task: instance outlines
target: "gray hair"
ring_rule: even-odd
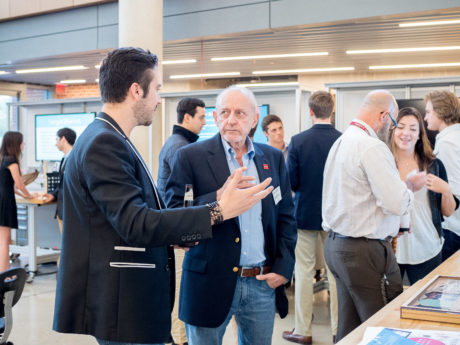
[[[257,113],[258,109],[257,102],[255,97],[252,91],[247,88],[242,87],[234,85],[231,85],[219,93],[216,100],[216,109],[220,108],[224,97],[226,94],[232,91],[236,91],[247,97],[250,100],[254,107],[254,111]]]

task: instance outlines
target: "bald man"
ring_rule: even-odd
[[[413,192],[421,188],[425,182],[425,173],[415,174],[410,180],[403,182],[400,178],[394,159],[386,143],[390,127],[398,110],[397,104],[390,92],[383,90],[377,90],[369,93],[364,99],[357,116],[339,139],[335,142],[330,151],[326,162],[324,174],[322,207],[323,227],[328,233],[325,245],[325,259],[336,280],[339,306],[337,340],[341,339],[402,292],[402,283],[399,270],[391,244],[391,239],[399,232],[400,216],[408,213],[413,203]]]

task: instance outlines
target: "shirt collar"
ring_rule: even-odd
[[[438,140],[447,135],[454,132],[459,131],[460,131],[460,124],[458,123],[456,124],[454,124],[447,127],[441,131],[436,135],[436,140]]]
[[[227,160],[230,160],[236,156],[235,152],[228,142],[221,136],[222,145],[223,145]],[[246,138],[246,143],[245,141],[248,151],[243,155],[247,155],[250,161],[254,156],[255,154],[253,142],[247,136]]]
[[[190,143],[196,142],[198,140],[199,136],[193,132],[179,125],[174,125],[173,128],[173,134],[177,134],[181,135],[187,139]]]
[[[355,118],[355,119],[352,120],[352,122],[356,122],[362,124],[369,132],[370,136],[374,137],[375,138],[379,139],[376,133],[375,132],[368,124],[361,120]]]

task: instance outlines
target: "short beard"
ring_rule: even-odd
[[[389,141],[389,136],[391,123],[389,120],[386,125],[378,130],[376,132],[377,137],[386,144],[388,145]]]
[[[137,126],[149,126],[153,123],[152,122],[153,115],[149,113],[148,112],[143,102],[140,102],[133,106],[134,117],[136,120]],[[155,108],[154,112],[157,109]]]

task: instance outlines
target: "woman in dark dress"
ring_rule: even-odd
[[[15,197],[15,193],[25,198],[32,198],[35,196],[28,192],[23,182],[22,182],[19,162],[23,147],[23,135],[19,132],[14,132],[10,131],[5,133],[0,150],[0,273],[10,268],[9,253],[9,246],[11,239],[11,228],[17,228],[17,211]]]

